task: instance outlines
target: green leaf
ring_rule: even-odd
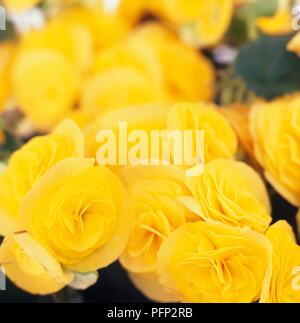
[[[250,19],[255,19],[262,16],[270,16],[274,15],[277,9],[278,5],[278,0],[258,0],[260,1],[253,2],[245,5],[239,10],[238,15],[241,18],[247,19],[252,18]]]
[[[256,25],[256,21],[258,17],[265,16],[273,16],[277,10],[278,4],[278,0],[259,0],[242,6],[233,17],[232,22],[229,29],[227,33],[227,40],[234,45],[240,45],[252,40],[256,39],[259,34]]]
[[[272,99],[278,96],[300,90],[300,60],[297,55],[286,50],[286,45],[290,38],[290,36],[278,37],[263,36],[256,41],[249,44],[242,48],[235,62],[235,68],[236,74],[244,80],[248,88],[253,91],[258,95],[266,99]]]
[[[226,37],[227,42],[228,42],[233,45],[239,46],[242,44],[246,43],[249,39],[248,35],[249,35],[247,22],[239,17],[238,16],[234,16],[232,20],[231,24],[227,32]]]
[[[11,39],[14,38],[16,38],[16,34],[17,35],[14,27],[12,23],[8,21],[6,23],[6,30],[0,30],[0,43]]]

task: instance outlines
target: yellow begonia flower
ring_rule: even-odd
[[[193,49],[185,46],[185,45],[178,42],[176,43],[171,43],[162,50],[162,58],[163,70],[165,74],[167,93],[169,93],[170,97],[174,101],[199,101],[201,100],[208,101],[213,100],[215,88],[215,72],[212,63],[205,56]]]
[[[158,10],[173,23],[174,23],[184,39],[193,45],[203,47],[214,45],[218,43],[224,35],[229,27],[233,13],[233,0],[216,0],[204,1],[192,0],[188,1],[184,0],[163,0],[161,3],[162,9]]]
[[[13,62],[14,52],[15,48],[14,44],[7,42],[0,44],[0,85],[1,83],[0,90],[0,111],[1,111],[5,108],[6,102],[10,94],[11,90],[11,84],[10,75],[11,69]]]
[[[36,241],[43,245],[65,268],[82,273],[90,272],[108,266],[118,258],[124,250],[129,239],[133,223],[133,209],[129,198],[118,177],[111,172],[108,168],[100,166],[94,166],[95,159],[75,158],[67,158],[55,165],[39,180],[22,201],[20,214],[24,226]]]
[[[277,12],[273,17],[262,17],[258,18],[256,22],[256,26],[264,33],[270,35],[276,36],[289,34],[293,30],[292,27],[292,16],[291,9],[288,5],[287,7],[279,10]]]
[[[200,130],[204,131],[204,157],[206,162],[222,157],[227,158],[233,158],[237,150],[237,138],[229,122],[218,112],[217,108],[214,104],[198,103],[193,104],[187,103],[175,104],[168,115],[167,121],[168,129],[171,130],[191,130],[195,131]],[[196,151],[194,151],[193,156],[196,156]],[[197,147],[193,147],[194,150]]]
[[[22,230],[22,226],[19,218],[20,204],[25,196],[39,179],[54,165],[65,158],[72,157],[84,157],[84,152],[83,137],[77,126],[72,121],[65,121],[58,126],[52,133],[46,136],[36,137],[31,140],[14,153],[9,160],[8,165],[1,174],[0,179],[0,198],[1,202],[0,209],[0,234],[3,235]]]
[[[272,252],[270,243],[264,236],[247,228],[241,229],[215,222],[196,222],[183,225],[169,236],[164,242],[158,253],[157,269],[159,280],[163,287],[183,302],[201,302],[226,303],[243,302],[247,303],[259,300],[262,289],[269,286],[271,273],[271,260]]]
[[[35,49],[51,49],[56,50],[63,54],[67,60],[74,65],[74,68],[86,73],[92,65],[94,58],[94,50],[95,44],[91,33],[89,29],[86,25],[70,21],[71,20],[66,21],[56,18],[47,23],[43,28],[34,30],[24,34],[21,39],[21,50],[28,49],[28,50]]]
[[[300,32],[298,32],[289,42],[287,45],[287,50],[293,52],[295,52],[300,58]]]
[[[93,38],[97,48],[104,48],[109,46],[113,44],[118,41],[122,40],[128,33],[130,29],[130,25],[125,21],[115,14],[106,14],[101,10],[94,10],[79,6],[75,6],[68,10],[64,10],[55,18],[67,24],[76,24],[83,25],[88,28]]]
[[[117,10],[118,15],[123,19],[131,23],[131,24],[135,24],[143,15],[147,10],[148,5],[149,1],[151,3],[152,0],[148,1],[149,0],[120,0]]]
[[[150,136],[151,130],[161,130],[166,129],[166,120],[169,108],[159,105],[143,105],[115,111],[110,112],[105,115],[98,118],[92,123],[87,126],[83,131],[85,140],[86,152],[87,156],[95,158],[98,149],[101,145],[96,140],[97,133],[101,130],[111,130],[115,132],[117,139],[119,136],[119,122],[126,122],[127,124],[128,133],[135,130],[143,130]],[[120,147],[120,141],[117,144],[117,157]],[[128,151],[133,144],[128,144]],[[124,138],[121,140],[125,140],[128,138]]]
[[[36,5],[41,1],[39,0],[3,0],[2,2],[9,10],[14,11],[20,11],[27,10],[35,6]]]
[[[13,91],[20,109],[24,112],[27,118],[33,123],[35,127],[42,130],[46,130],[50,129],[54,126],[70,112],[77,98],[79,89],[79,76],[76,69],[66,60],[64,56],[56,51],[48,49],[35,49],[22,51],[18,54],[13,67],[12,76],[12,81]]]
[[[71,112],[68,116],[68,118],[75,122],[78,126],[80,129],[84,129],[87,126],[92,122],[92,117],[88,114],[87,114],[79,109],[80,110],[75,110]]]
[[[256,164],[254,153],[254,149],[252,140],[249,128],[249,115],[250,109],[246,105],[240,104],[234,104],[227,107],[221,108],[219,111],[228,119],[238,138],[240,148],[243,153],[247,153],[251,159],[252,163]]]
[[[300,174],[299,170],[300,154],[300,95],[297,94],[276,99],[271,102],[259,102],[253,105],[250,114],[250,129],[254,144],[255,154],[258,161],[264,169],[265,175],[267,179],[281,195],[294,205],[300,206]]]
[[[97,74],[88,80],[82,91],[81,98],[81,107],[83,111],[91,115],[104,114],[109,111],[140,104],[161,102],[165,99],[159,87],[155,86],[152,81],[141,72],[133,68],[120,67],[105,71]]]
[[[265,232],[269,226],[271,219],[270,215],[271,211],[270,203],[266,188],[263,181],[253,169],[244,163],[228,159],[217,159],[207,164],[202,175],[198,177],[187,177],[187,183],[194,197],[185,197],[180,199],[189,209],[197,214],[204,220],[215,220],[229,225],[241,227],[247,226],[259,232]]]
[[[296,243],[295,237],[291,227],[286,221],[280,221],[271,226],[266,235],[273,247],[273,265],[272,278],[270,286],[264,290],[263,296],[261,300],[262,302],[273,303],[300,303],[300,247]]]
[[[150,43],[143,39],[137,39],[133,37],[120,44],[119,43],[106,49],[102,50],[96,55],[94,67],[95,73],[100,73],[117,67],[134,68],[141,72],[159,86],[163,86],[163,73],[161,63],[155,49]]]
[[[159,51],[165,46],[171,42],[178,40],[175,33],[174,33],[169,29],[166,28],[162,25],[156,22],[148,22],[136,28],[132,31],[128,37],[132,41],[143,41],[148,42],[155,50]]]
[[[6,237],[0,248],[0,266],[4,269],[5,273],[10,280],[20,288],[30,293],[44,295],[54,293],[62,289],[73,280],[74,274],[64,270],[56,259],[43,247],[39,244],[27,233],[18,233]]]
[[[144,47],[146,43],[155,51],[160,63],[160,67],[163,73],[164,91],[172,102],[177,101],[201,101],[199,100],[209,101],[213,99],[215,83],[215,73],[213,65],[206,57],[196,50],[188,47],[180,42],[171,32],[156,24],[150,23],[139,28],[131,34],[130,38],[136,45],[140,44]]]
[[[185,186],[184,181],[184,171],[174,166],[128,166],[122,170],[120,175],[129,191],[135,206],[135,226],[125,252],[120,259],[123,266],[128,270],[135,273],[146,273],[155,271],[157,257],[157,253],[163,241],[169,236],[171,232],[189,219],[193,219],[188,211],[177,200],[178,197],[188,194],[188,190]]]

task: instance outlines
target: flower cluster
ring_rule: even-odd
[[[0,266],[11,281],[20,288],[30,293],[44,295],[54,293],[66,287],[85,289],[98,281],[98,271],[118,260],[136,287],[150,299],[161,302],[300,302],[300,248],[284,213],[278,222],[272,220],[271,186],[293,206],[300,208],[300,86],[299,77],[288,79],[299,87],[297,93],[266,97],[253,85],[252,64],[249,78],[237,81],[249,86],[253,100],[239,99],[224,107],[222,98],[229,97],[227,84],[223,89],[220,84],[225,69],[223,60],[218,61],[216,51],[234,29],[234,23],[253,8],[253,1],[221,0],[162,0],[140,1],[124,0],[113,10],[106,10],[107,1],[75,1],[43,1],[42,6],[45,11],[43,26],[18,33],[17,38],[0,42],[0,110],[4,125],[0,124],[1,150],[7,135],[18,140],[19,146],[0,164],[0,235],[4,237],[0,247]],[[113,132],[119,138],[119,124],[126,122],[128,131],[143,131],[147,137],[153,131],[190,131],[194,140],[200,130],[204,135],[203,159],[205,163],[202,172],[191,175],[186,171],[191,166],[184,160],[180,166],[174,161],[175,149],[170,149],[171,159],[167,164],[161,151],[157,154],[158,165],[124,163],[104,166],[96,157],[102,142],[96,139],[100,130]],[[265,8],[250,21],[246,19],[250,32],[263,33],[279,39],[292,31],[292,16],[289,0],[280,2],[271,15]],[[288,58],[298,61],[300,53],[299,33],[287,38],[283,50]],[[34,8],[39,1],[4,0],[4,4],[11,13]],[[199,154],[198,146],[191,144],[184,148],[194,156]],[[118,141],[117,152],[137,146],[132,140],[123,147]],[[268,92],[273,87],[266,80]],[[241,90],[234,84],[233,93]]]
[[[49,135],[34,138],[13,154],[1,177],[1,214],[0,219],[1,233],[5,238],[0,249],[0,262],[7,276],[20,287],[33,293],[42,294],[53,293],[74,282],[81,281],[81,288],[95,282],[96,273],[91,276],[81,275],[91,273],[112,263],[121,255],[129,239],[133,218],[132,204],[119,178],[105,167],[95,165],[95,160],[84,157],[83,136],[73,121],[64,121]]]

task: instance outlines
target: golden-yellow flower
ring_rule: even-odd
[[[20,108],[25,114],[28,119],[33,123],[35,127],[41,130],[47,130],[54,126],[70,112],[77,98],[79,89],[79,76],[76,69],[67,60],[64,56],[55,50],[45,49],[22,50],[18,55],[13,67],[12,78],[13,91],[18,104]]]
[[[142,18],[144,11],[145,13],[148,5],[148,1],[150,4],[152,0],[151,1],[143,0],[137,0],[139,1],[133,0],[121,0],[117,8],[117,12],[120,17],[125,20],[131,23],[132,24],[136,23],[141,18]]]
[[[15,48],[14,44],[13,44],[9,42],[5,42],[1,44],[0,45],[0,85],[1,83],[0,90],[0,111],[1,111],[5,108],[6,102],[9,97],[11,90],[11,85],[10,74],[13,61],[14,54]]]
[[[176,25],[184,39],[188,42],[196,46],[200,46],[202,47],[214,45],[219,42],[229,27],[233,13],[233,0],[217,0],[203,1],[193,0],[189,1],[183,0],[165,0],[161,1],[162,8],[160,10],[170,21]]]
[[[237,226],[242,228],[246,226],[262,233],[266,231],[271,221],[271,210],[270,203],[266,188],[261,178],[251,167],[244,163],[228,159],[217,159],[207,164],[202,175],[197,177],[187,177],[187,183],[194,197],[187,197],[181,198],[181,201],[190,209],[198,215],[204,220],[212,220],[219,221],[228,225]]]
[[[126,41],[122,42],[103,50],[100,50],[97,54],[95,60],[94,69],[95,73],[99,73],[118,67],[134,68],[141,72],[159,86],[163,86],[163,73],[160,60],[155,48],[146,40],[141,37],[129,37]]]
[[[79,109],[72,111],[68,116],[68,118],[75,122],[77,124],[80,129],[84,129],[87,126],[92,122],[92,118],[90,115]]]
[[[46,248],[64,267],[76,272],[85,273],[94,271],[107,266],[116,260],[124,250],[131,232],[133,220],[133,209],[129,198],[118,177],[107,168],[102,166],[94,166],[94,159],[78,158],[67,158],[52,167],[34,186],[21,202],[21,218],[24,225],[33,238]]]
[[[95,75],[88,80],[83,89],[81,95],[81,108],[87,113],[92,115],[103,114],[110,111],[146,103],[154,103],[163,101],[163,94],[159,88],[147,77],[141,72],[133,68],[125,67],[117,67]]]
[[[223,108],[219,110],[229,121],[237,136],[241,150],[242,153],[247,153],[251,159],[251,162],[255,164],[254,148],[249,128],[249,115],[250,109],[246,105],[240,104],[234,104]]]
[[[36,49],[53,49],[63,54],[68,61],[74,65],[74,67],[82,72],[87,72],[93,63],[94,55],[95,42],[89,28],[85,25],[76,21],[74,23],[71,19],[65,20],[56,17],[48,22],[40,29],[36,29],[26,33],[22,36],[20,45],[22,50],[29,49],[27,50]]]
[[[298,246],[292,229],[286,221],[279,221],[270,227],[266,235],[273,247],[273,262],[272,279],[269,288],[265,288],[264,294],[261,301],[269,303],[300,303],[300,246]]]
[[[9,9],[13,11],[20,11],[29,9],[33,7],[39,3],[41,1],[39,0],[3,0],[4,5]]]
[[[151,45],[155,49],[159,52],[162,48],[173,41],[179,41],[175,33],[171,30],[156,22],[148,22],[136,28],[128,35],[128,39],[135,42],[144,41]]]
[[[142,105],[114,111],[113,111],[99,117],[93,122],[83,129],[86,151],[87,156],[95,158],[100,144],[96,140],[97,133],[102,130],[113,130],[117,139],[119,136],[119,122],[126,122],[127,124],[128,133],[135,130],[143,130],[150,136],[151,130],[161,130],[166,129],[166,120],[169,108],[162,105]],[[117,145],[117,152],[119,152],[120,146],[120,142]],[[134,144],[128,144],[128,150]],[[126,138],[122,139],[126,141]]]
[[[161,57],[163,66],[163,70],[165,74],[166,89],[173,101],[186,101],[197,102],[202,100],[205,101],[209,101],[213,99],[215,90],[215,72],[212,63],[201,53],[192,48],[190,48],[179,42],[172,42],[163,48]]]
[[[108,14],[104,12],[100,9],[90,9],[86,7],[82,6],[73,6],[67,10],[63,10],[62,12],[58,14],[57,19],[67,24],[77,24],[82,25],[89,29],[92,36],[97,49],[104,48],[110,46],[126,37],[130,29],[130,24],[117,14]]]
[[[258,102],[252,107],[250,115],[250,128],[252,137],[254,144],[255,154],[258,161],[264,169],[265,175],[267,179],[281,195],[294,205],[300,206],[300,129],[300,95],[296,94],[276,99],[271,102]]]
[[[177,200],[177,198],[188,193],[184,183],[184,172],[180,169],[173,166],[128,166],[122,170],[121,177],[128,187],[130,194],[135,206],[135,226],[126,249],[120,260],[123,266],[128,270],[135,273],[150,273],[156,270],[157,253],[162,243],[171,233],[171,232],[189,219],[194,219],[186,209]]]
[[[159,25],[154,23],[149,23],[139,28],[130,35],[130,40],[137,45],[141,43],[144,47],[146,43],[153,49],[159,59],[164,81],[164,91],[172,102],[183,101],[188,101],[197,102],[202,100],[209,101],[213,99],[215,86],[215,72],[212,63],[203,54],[196,50],[187,46],[178,40],[170,31]]]
[[[247,228],[242,229],[230,226],[217,222],[198,222],[185,224],[171,234],[164,242],[158,253],[158,259],[157,270],[160,282],[165,289],[175,295],[183,302],[211,302],[215,303],[252,302],[259,300],[263,287],[269,286],[271,271],[271,257],[272,253],[269,241],[262,235]]]
[[[54,293],[62,289],[73,280],[74,274],[68,271],[64,270],[57,260],[43,247],[34,240],[29,234],[24,232],[24,233],[13,234],[6,237],[0,248],[0,265],[5,271],[6,276],[15,284],[20,288],[31,293],[44,295]]]
[[[20,205],[24,197],[41,177],[54,165],[65,158],[72,157],[84,157],[84,152],[83,137],[78,127],[72,121],[65,121],[58,126],[52,133],[46,136],[36,137],[31,140],[14,153],[9,160],[8,165],[0,175],[0,234],[5,235],[23,229],[20,220]]]
[[[230,124],[222,114],[220,113],[215,105],[211,103],[183,103],[179,104],[175,104],[168,115],[167,124],[169,130],[194,130],[194,137],[197,130],[204,131],[204,157],[206,162],[222,157],[227,158],[233,158],[237,150],[237,138]],[[193,147],[194,151],[192,156],[196,156],[196,147]]]

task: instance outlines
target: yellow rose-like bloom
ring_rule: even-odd
[[[112,110],[116,110],[139,104],[157,102],[163,101],[163,95],[159,88],[155,86],[151,80],[142,73],[133,68],[119,67],[121,68],[110,69],[94,76],[88,81],[83,89],[81,97],[81,108],[87,113],[93,115],[106,112]]]
[[[3,0],[4,5],[10,10],[15,11],[21,11],[29,9],[33,7],[39,3],[41,1],[39,0]]]
[[[168,237],[171,232],[185,222],[189,217],[189,213],[176,199],[181,196],[186,194],[188,191],[184,183],[184,172],[180,169],[173,166],[163,166],[159,167],[153,166],[129,166],[121,171],[121,178],[125,181],[135,205],[135,226],[125,252],[120,259],[123,266],[128,270],[132,272],[139,273],[153,272],[156,267],[157,253],[163,241]]]
[[[197,222],[185,224],[175,231],[166,239],[158,253],[158,260],[157,269],[160,283],[170,292],[179,297],[182,302],[211,302],[215,303],[249,302],[254,302],[259,299],[263,286],[269,286],[271,271],[271,247],[269,241],[262,235],[247,228],[241,229],[215,222]]]
[[[65,158],[72,157],[83,157],[84,153],[83,137],[77,126],[72,121],[66,121],[59,125],[50,135],[34,138],[24,145],[12,155],[6,168],[0,177],[0,234],[5,235],[9,233],[21,230],[22,228],[19,222],[19,214],[20,204],[23,198],[38,180],[42,176],[55,164]]]
[[[277,99],[271,102],[259,102],[252,107],[250,114],[250,129],[254,144],[256,158],[263,168],[267,179],[281,195],[287,199],[291,203],[300,207],[300,129],[300,95],[298,94]]]
[[[0,85],[1,83],[0,90],[0,111],[2,111],[5,107],[6,100],[8,99],[10,93],[11,87],[10,73],[13,61],[15,46],[11,43],[6,42],[1,44],[0,45]]]
[[[79,109],[80,110],[75,110],[71,112],[68,116],[68,118],[75,122],[81,130],[82,129],[83,129],[90,124],[92,120],[92,116],[89,115]]]
[[[156,24],[152,23],[138,28],[130,37],[131,41],[137,44],[148,44],[156,53],[160,61],[161,68],[163,72],[164,86],[164,90],[168,95],[172,102],[183,101],[201,101],[199,100],[209,101],[213,99],[214,93],[215,74],[213,65],[207,58],[198,51],[183,44],[168,30]]]
[[[163,0],[161,4],[163,9],[163,14],[178,27],[181,34],[186,41],[194,45],[204,47],[214,45],[219,42],[227,30],[230,24],[233,12],[233,0],[214,0],[206,1],[192,0],[188,1],[184,0]]]
[[[187,47],[179,42],[175,42],[167,45],[162,51],[162,62],[165,75],[167,91],[173,101],[201,101],[199,100],[209,101],[213,99],[214,95],[215,72],[212,64],[206,57],[199,52],[191,48]]]
[[[234,226],[243,227],[247,226],[259,232],[265,232],[271,221],[271,211],[270,204],[266,188],[262,180],[256,172],[245,163],[227,159],[217,159],[207,164],[202,175],[198,177],[191,177],[187,178],[188,185],[194,197],[187,197],[181,199],[183,203],[202,218],[206,220],[210,219]]]
[[[124,19],[132,24],[136,23],[140,19],[147,8],[147,2],[151,2],[152,0],[151,1],[143,0],[121,0],[118,6],[117,11],[118,15],[119,15]]]
[[[127,243],[132,229],[133,217],[131,202],[118,177],[111,172],[108,168],[100,166],[94,166],[94,159],[70,158],[62,161],[55,165],[40,179],[22,201],[21,210],[21,217],[25,227],[36,241],[42,244],[62,265],[74,271],[84,273],[93,271],[107,266],[116,260],[123,251]]]
[[[166,129],[166,120],[169,109],[168,107],[157,105],[145,105],[143,106],[137,106],[110,112],[98,118],[83,130],[85,140],[86,152],[86,156],[95,158],[97,151],[100,146],[100,144],[96,142],[96,135],[101,130],[114,130],[117,139],[119,136],[119,126],[120,122],[127,122],[128,133],[135,130],[143,130],[150,136],[151,130],[161,130]],[[119,142],[117,149],[118,153],[121,147]],[[128,143],[128,151],[133,144]],[[127,140],[127,138],[123,138],[123,140]]]
[[[271,226],[267,233],[267,237],[271,242],[273,249],[273,264],[272,279],[269,288],[265,289],[264,294],[262,298],[262,302],[275,303],[299,303],[300,301],[299,275],[300,271],[300,247],[296,243],[295,237],[291,227],[286,221],[280,221]]]
[[[44,295],[54,293],[60,290],[73,280],[74,274],[64,271],[58,261],[44,248],[40,245],[27,233],[20,233],[18,234],[10,235],[6,237],[0,248],[0,264],[4,268],[6,276],[10,279],[20,288],[30,293]]]
[[[126,39],[126,41],[120,44],[119,43],[112,46],[105,50],[101,50],[96,56],[94,67],[95,73],[99,73],[113,68],[120,67],[134,68],[146,75],[150,79],[159,86],[162,86],[163,78],[163,73],[161,63],[155,49],[149,42],[140,37],[134,37]]]
[[[228,119],[238,138],[239,143],[242,151],[247,153],[251,159],[251,160],[255,165],[254,149],[252,140],[249,128],[249,115],[250,109],[246,105],[240,104],[234,104],[227,107],[220,109],[220,112]]]
[[[23,35],[21,45],[22,49],[32,49],[36,48],[53,49],[58,51],[64,55],[74,66],[76,68],[85,73],[92,65],[94,57],[94,40],[90,31],[86,25],[68,20],[67,21],[56,18],[47,23],[43,28],[31,31]]]
[[[67,61],[63,55],[53,50],[41,49],[27,50],[20,53],[17,57],[13,68],[12,75],[13,90],[18,104],[28,118],[38,129],[45,130],[53,127],[63,118],[67,115],[75,102],[78,94],[79,86],[79,76],[73,66]]]
[[[121,40],[129,33],[130,27],[128,23],[122,18],[116,14],[107,14],[100,9],[90,9],[86,7],[80,6],[73,6],[68,10],[64,10],[58,15],[56,19],[66,24],[77,24],[82,25],[89,29],[90,33],[91,33],[97,48],[104,48],[109,46]]]
[[[171,31],[171,30],[166,28],[162,25],[158,23],[154,22],[150,22],[143,24],[132,31],[128,37],[129,41],[145,41],[158,51],[162,49],[165,46],[173,41],[178,41],[176,34]]]
[[[237,150],[237,138],[229,122],[218,112],[217,107],[213,104],[200,103],[196,104],[183,103],[181,104],[176,104],[171,110],[168,115],[167,121],[168,129],[171,130],[191,130],[195,131],[200,130],[204,131],[204,151],[205,163],[215,159],[223,157],[226,158],[232,158],[235,154]],[[196,156],[196,152],[195,150],[192,156]],[[196,150],[196,146],[192,148]]]

